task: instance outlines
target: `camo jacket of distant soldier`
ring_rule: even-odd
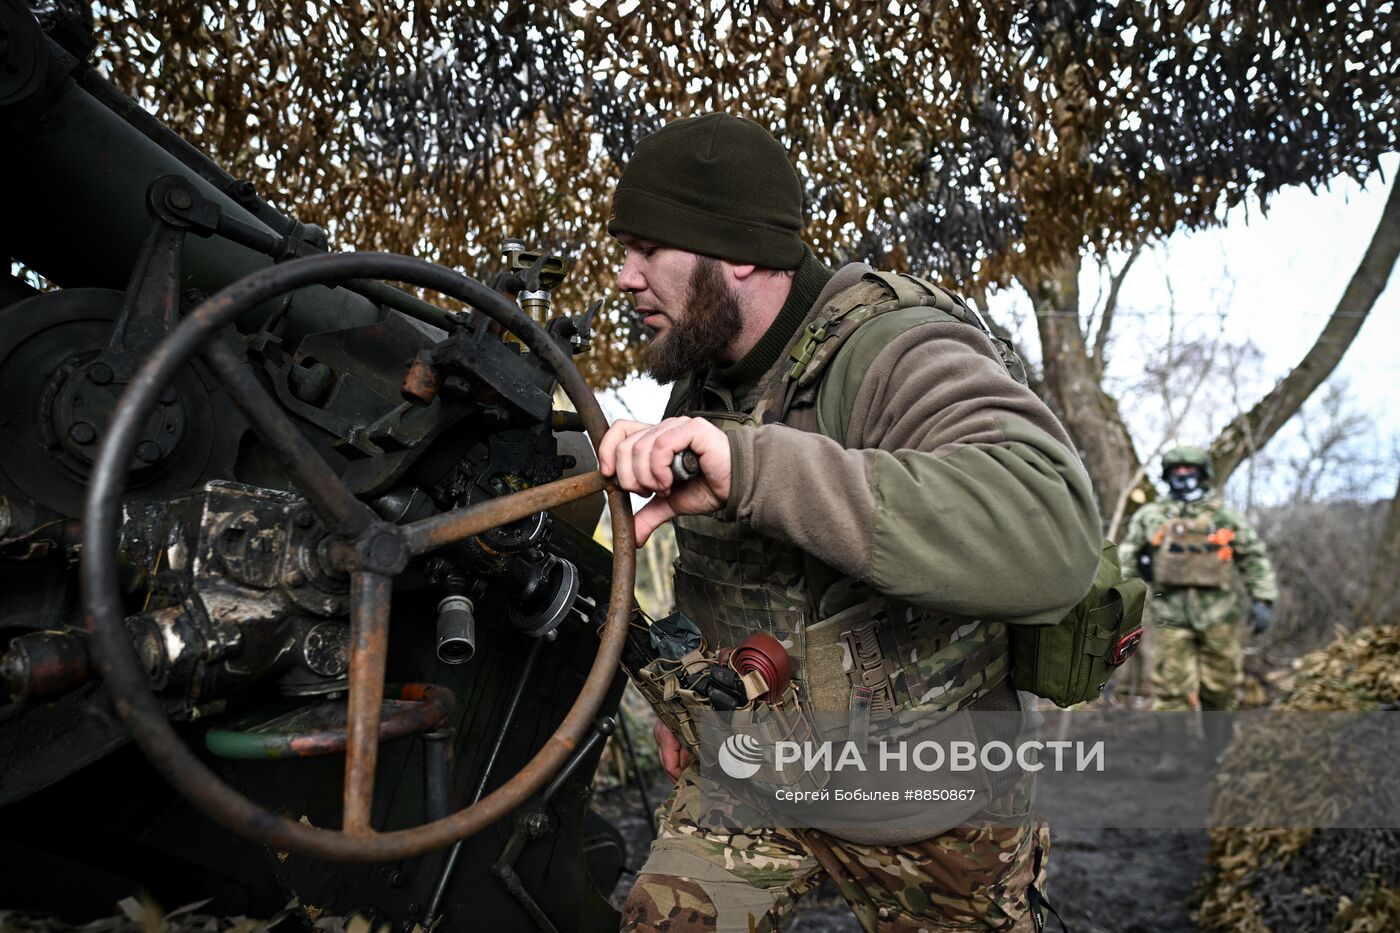
[[[1231,564],[1238,573],[1251,600],[1273,604],[1278,595],[1276,579],[1263,542],[1243,515],[1222,503],[1218,496],[1208,496],[1196,502],[1183,502],[1172,499],[1161,500],[1144,505],[1134,516],[1120,547],[1125,576],[1138,576],[1137,555],[1145,548],[1157,555],[1153,540],[1172,519],[1208,518],[1215,527],[1232,531],[1228,544]],[[1153,598],[1150,609],[1152,621],[1157,625],[1191,628],[1201,632],[1214,623],[1238,623],[1244,613],[1234,583],[1223,587],[1177,586],[1153,581]]]

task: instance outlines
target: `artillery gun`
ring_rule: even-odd
[[[0,276],[0,825],[5,908],[47,911],[77,921],[111,913],[115,900],[143,891],[167,907],[212,897],[204,911],[267,917],[296,897],[302,924],[320,913],[365,915],[401,928],[486,920],[490,929],[616,930],[617,916],[603,897],[621,870],[620,840],[588,807],[590,782],[624,685],[617,664],[631,617],[634,556],[628,502],[597,475],[593,446],[607,425],[570,357],[587,348],[592,314],[561,315],[540,328],[522,308],[544,318],[568,261],[508,241],[492,287],[408,256],[328,252],[325,233],[275,209],[109,85],[84,60],[93,42],[81,25],[58,14],[42,26],[18,0],[0,1],[0,163],[11,274]],[[468,309],[454,313],[393,286],[391,280],[450,296]],[[592,541],[607,490],[615,553]],[[576,411],[554,408],[560,386]]]

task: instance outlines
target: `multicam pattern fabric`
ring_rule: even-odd
[[[1155,695],[1154,709],[1172,711],[1190,710],[1190,696],[1197,693],[1202,710],[1235,710],[1238,705],[1238,691],[1243,682],[1243,657],[1236,622],[1215,622],[1200,630],[1177,626],[1161,626],[1154,633],[1154,668],[1152,681]]]
[[[800,634],[813,617],[803,588],[802,555],[797,549],[780,547],[752,533],[743,523],[722,521],[705,516],[683,516],[673,521],[679,555],[674,568],[675,607],[697,623],[710,646],[735,647],[754,632],[767,632],[783,643],[793,663],[793,674],[800,685],[805,683],[803,663],[805,653]],[[801,685],[798,696],[806,698]]]
[[[796,365],[790,371],[799,388],[806,388],[814,383],[848,336],[866,321],[880,314],[909,307],[931,307],[952,318],[962,319],[966,312],[958,300],[930,283],[912,277],[886,273],[872,272],[865,275],[860,282],[836,296],[807,327],[804,337],[792,354]]]
[[[744,522],[726,522],[702,515],[675,519],[679,555],[675,568],[676,607],[697,623],[710,645],[734,647],[754,632],[772,633],[789,652],[800,699],[821,711],[847,710],[852,686],[865,686],[884,698],[891,709],[957,709],[974,699],[983,688],[1006,677],[1008,644],[1006,626],[918,610],[865,589],[858,593],[857,613],[849,606],[822,619],[811,596],[801,551],[751,533]],[[824,649],[840,653],[840,679],[813,684],[808,675],[808,653]],[[851,649],[868,648],[863,659]],[[834,673],[829,664],[822,673]]]
[[[693,771],[686,771],[668,801],[658,811],[658,838],[623,908],[623,930],[656,933],[777,931],[795,900],[830,876],[866,931],[967,930],[1030,931],[1034,929],[1027,891],[1032,881],[1043,894],[1049,842],[1045,826],[1030,820],[1027,790],[1017,787],[988,808],[1000,817],[998,824],[960,827],[923,842],[892,846],[860,845],[812,830],[751,829],[757,814]],[[1038,877],[1032,878],[1037,846],[1041,852]]]
[[[800,699],[812,709],[835,712],[869,704],[871,716],[882,717],[901,710],[962,708],[1008,675],[1009,636],[1004,625],[917,610],[834,573],[792,546],[754,534],[745,521],[731,522],[708,516],[687,516],[675,520],[679,556],[675,566],[676,607],[698,623],[712,646],[733,646],[758,630],[772,634],[789,650]],[[985,330],[961,300],[926,281],[912,276],[870,271],[820,308],[793,350],[787,379],[774,380],[789,361],[781,361],[761,384],[768,384],[752,415],[727,411],[696,411],[700,400],[692,394],[691,414],[729,428],[786,418],[793,388],[804,390],[810,403],[833,357],[862,323],[890,311],[917,308]],[[809,678],[808,655],[815,655],[821,669]]]
[[[1242,676],[1238,630],[1244,610],[1233,580],[1229,586],[1187,586],[1153,582],[1149,614],[1156,628],[1153,652],[1155,660],[1154,683],[1158,695],[1154,708],[1165,710],[1188,710],[1190,693],[1198,692],[1203,709],[1235,709]],[[1120,547],[1125,576],[1138,575],[1136,556],[1145,548],[1155,551],[1154,539],[1161,529],[1178,519],[1192,524],[1204,518],[1216,531],[1230,531],[1228,546],[1231,565],[1238,573],[1251,600],[1272,603],[1277,597],[1277,582],[1262,541],[1243,515],[1212,497],[1193,503],[1170,500],[1151,503],[1137,512]]]

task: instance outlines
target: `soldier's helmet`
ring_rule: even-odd
[[[1209,482],[1213,477],[1213,467],[1207,451],[1198,447],[1180,446],[1167,451],[1161,460],[1164,479],[1173,467],[1186,465],[1200,467],[1204,479]]]

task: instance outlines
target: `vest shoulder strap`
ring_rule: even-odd
[[[816,384],[808,392],[815,391],[814,406],[818,429],[824,435],[845,442],[856,397],[874,362],[890,344],[910,330],[923,324],[949,321],[949,315],[930,307],[909,307],[883,314],[852,334],[832,358]]]
[[[1009,345],[995,336],[961,298],[922,278],[904,273],[873,271],[863,275],[861,281],[839,293],[814,316],[790,353],[791,367],[777,385],[779,395],[771,404],[781,420],[795,403],[814,401],[820,380],[837,354],[863,324],[889,312],[915,308],[925,309],[927,313],[907,318],[907,327],[939,320],[953,321],[976,327],[989,337],[1011,375],[1024,385],[1026,381],[1024,365]]]
[[[950,320],[963,320],[958,313],[964,307],[960,301],[938,287],[909,275],[874,271],[865,274],[857,284],[837,294],[806,326],[805,332],[791,352],[792,365],[786,377],[804,389],[816,381],[840,347],[860,325],[884,313],[911,307],[931,307],[946,314]]]

